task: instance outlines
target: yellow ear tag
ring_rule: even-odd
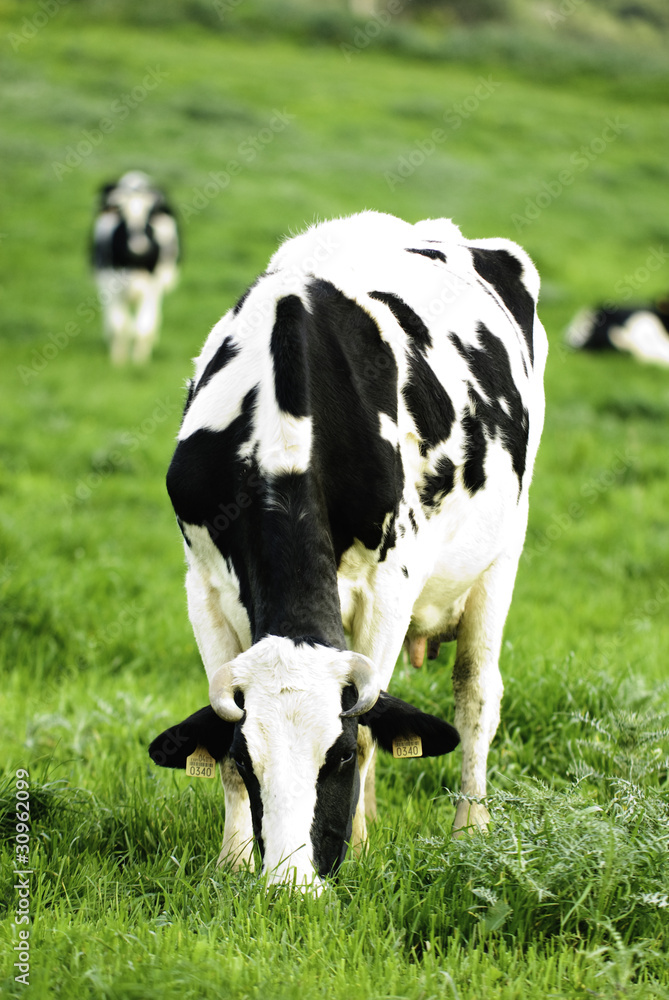
[[[410,736],[394,738],[392,746],[394,758],[417,758],[422,757],[422,741],[419,736],[409,735]]]
[[[195,751],[186,759],[186,772],[189,777],[195,777],[214,778],[216,771],[215,760],[203,746],[198,745]]]

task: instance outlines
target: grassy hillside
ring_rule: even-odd
[[[48,15],[21,4],[3,30],[4,127],[0,139],[2,348],[1,385],[0,631],[3,866],[0,896],[6,909],[0,932],[10,951],[17,938],[14,842],[17,768],[30,771],[30,995],[98,998],[311,997],[667,997],[668,830],[665,650],[669,641],[669,524],[666,514],[668,375],[618,357],[575,357],[561,349],[562,328],[578,306],[614,296],[646,299],[667,291],[669,116],[661,73],[585,72],[569,62],[528,82],[528,69],[506,58],[489,65],[480,53],[456,60],[406,58],[336,39],[330,46],[222,34],[193,23],[123,25],[73,2]],[[366,859],[349,859],[327,901],[265,895],[251,874],[232,876],[213,867],[222,831],[222,794],[148,764],[145,746],[164,726],[206,702],[205,678],[186,615],[181,546],[163,485],[191,361],[212,325],[263,267],[280,239],[311,221],[364,208],[393,212],[408,219],[450,215],[469,237],[508,236],[527,246],[543,277],[541,313],[552,347],[547,376],[547,423],[531,495],[531,521],[503,649],[503,720],[490,757],[494,834],[451,843],[450,831],[460,758],[380,764],[380,815]],[[163,335],[153,363],[146,371],[112,371],[100,339],[100,317],[85,252],[98,185],[132,167],[148,170],[168,189],[181,217],[185,252],[181,284],[167,301]],[[449,718],[451,648],[440,663],[415,673],[398,667],[392,691]],[[0,979],[5,996],[23,995],[8,961]]]

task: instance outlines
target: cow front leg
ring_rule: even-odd
[[[217,866],[230,865],[235,871],[247,863],[252,871],[254,867],[252,819],[248,792],[232,760],[227,759],[220,762],[220,771],[225,800],[225,819],[223,840]]]
[[[353,819],[351,839],[351,847],[355,854],[359,854],[367,843],[367,820],[376,819],[375,774],[376,747],[370,729],[366,726],[360,726],[358,730],[358,763],[360,782],[360,788],[358,801]]]
[[[143,294],[137,312],[135,320],[135,338],[133,354],[133,361],[138,364],[146,363],[149,359],[157,339],[161,318],[161,293],[157,282],[151,280],[143,290]]]
[[[504,623],[509,609],[518,560],[504,556],[498,559],[471,588],[458,629],[457,651],[453,674],[455,705],[454,724],[460,735],[462,748],[462,772],[461,797],[457,806],[454,824],[454,836],[470,828],[487,829],[490,817],[485,805],[488,750],[499,723],[503,685],[499,667],[499,659]]]

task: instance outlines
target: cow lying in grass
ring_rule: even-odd
[[[159,333],[163,295],[176,284],[179,244],[176,223],[164,196],[144,173],[134,171],[126,174],[117,182],[105,185],[102,190],[99,210],[94,227],[92,253],[94,270],[103,311],[105,333],[110,343],[111,359],[116,365],[131,360],[141,364],[149,359]]]
[[[209,680],[210,705],[154,739],[149,752],[157,764],[180,768],[199,743],[220,763],[226,811],[221,861],[251,862],[254,835],[269,879],[313,886],[339,866],[348,846],[366,838],[364,788],[371,785],[376,744],[389,751],[396,739],[419,736],[424,756],[448,753],[462,739],[462,785],[454,828],[486,827],[486,760],[499,719],[502,682],[497,661],[527,523],[529,485],[545,412],[542,381],[548,343],[535,311],[540,279],[529,257],[506,239],[467,241],[449,220],[437,219],[410,225],[394,217],[368,212],[315,226],[280,246],[263,275],[213,329],[196,364],[167,484],[186,546],[188,611]],[[385,693],[403,642],[458,635],[454,676],[455,728]]]
[[[566,342],[572,349],[593,351],[616,351],[633,355],[640,361],[669,366],[669,298],[651,306],[626,308],[610,305],[581,310],[573,319],[566,332]]]

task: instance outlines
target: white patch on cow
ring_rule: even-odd
[[[397,447],[399,440],[399,431],[397,423],[394,422],[390,416],[380,411],[379,414],[379,432],[381,437],[395,447]]]
[[[196,361],[195,382],[196,387],[225,338],[234,333],[234,344],[240,352],[199,389],[184,419],[178,438],[183,441],[200,428],[222,432],[241,414],[244,397],[257,386],[253,425],[250,437],[238,451],[240,459],[255,458],[261,471],[268,475],[303,472],[308,468],[312,442],[312,417],[296,417],[280,410],[276,399],[273,363],[270,348],[270,337],[275,318],[277,302],[286,295],[303,293],[303,288],[282,275],[268,276],[257,288],[252,289],[236,318],[229,312],[211,331],[201,355]]]
[[[296,417],[279,410],[274,394],[273,381],[268,385],[266,381],[261,387],[259,410],[255,434],[251,444],[251,453],[255,452],[261,472],[271,475],[305,472],[309,465],[312,441],[312,417]]]
[[[239,597],[239,581],[231,565],[227,564],[211,537],[221,530],[234,530],[234,523],[225,518],[225,528],[214,524],[210,526],[187,526],[186,530],[190,545],[184,547],[189,568],[186,578],[186,586],[189,616],[209,681],[222,664],[228,662],[251,644],[251,630],[247,612]]]

